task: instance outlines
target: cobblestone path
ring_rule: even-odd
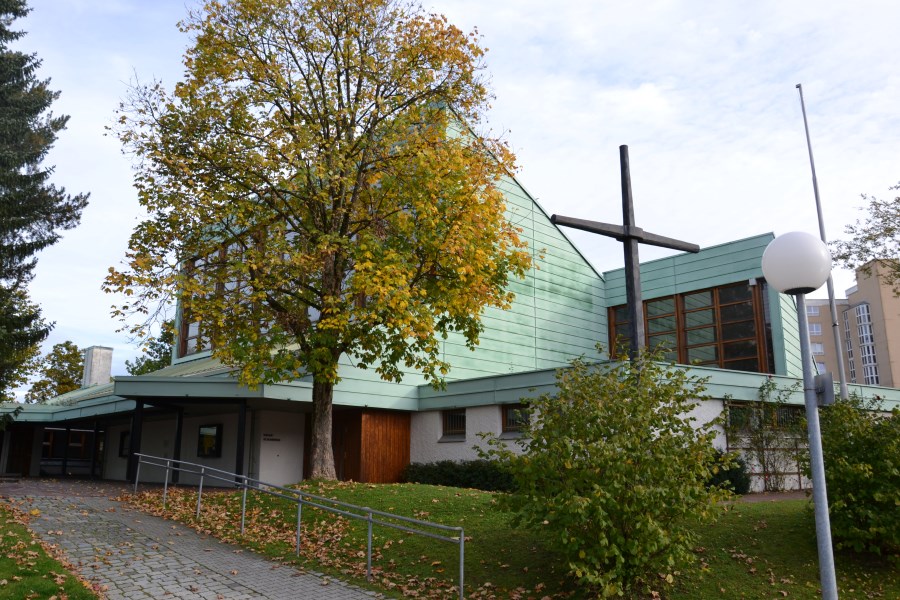
[[[107,587],[106,595],[109,600],[240,600],[263,599],[370,600],[377,595],[321,575],[279,565],[259,556],[198,533],[178,523],[142,513],[110,499],[123,490],[123,486],[70,481],[25,480],[21,483],[0,483],[0,501],[10,498],[24,501],[19,507],[27,510],[38,509],[41,515],[32,518],[30,528],[45,541],[59,545],[71,563],[77,566],[84,578]]]

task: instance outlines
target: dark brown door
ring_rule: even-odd
[[[358,409],[336,410],[333,414],[333,429],[332,442],[335,461],[335,470],[338,479],[344,481],[360,481],[360,451],[361,421],[362,411]]]

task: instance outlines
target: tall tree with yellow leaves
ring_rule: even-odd
[[[532,263],[517,229],[505,219],[505,201],[495,182],[514,168],[514,158],[501,140],[474,132],[489,102],[478,38],[404,0],[210,0],[181,25],[196,40],[184,57],[186,78],[169,94],[158,83],[136,88],[123,106],[117,134],[136,159],[136,184],[148,217],[133,231],[125,269],[111,269],[104,287],[131,297],[114,311],[139,334],[166,303],[178,298],[191,324],[191,347],[211,347],[213,354],[235,368],[246,386],[310,376],[313,382],[312,477],[335,478],[331,441],[332,398],[342,355],[361,368],[373,367],[385,380],[399,381],[407,369],[416,369],[438,385],[451,366],[440,358],[440,337],[451,331],[460,332],[472,348],[477,344],[484,307],[507,307],[514,297],[506,288],[509,276],[522,277]]]

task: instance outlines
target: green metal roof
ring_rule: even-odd
[[[444,390],[435,390],[429,387],[420,388],[419,410],[433,410],[508,403],[516,403],[521,400],[555,392],[556,369],[548,369],[539,371],[496,376],[448,383]],[[768,379],[773,380],[779,390],[797,386],[787,399],[787,403],[800,405],[805,402],[800,378],[705,367],[695,367],[676,365],[675,368],[688,370],[691,375],[708,379],[705,394],[712,399],[743,401],[757,401],[759,388]],[[876,398],[881,400],[883,408],[888,411],[895,407],[900,407],[900,389],[850,384],[850,391],[864,398]]]

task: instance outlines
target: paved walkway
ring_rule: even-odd
[[[119,484],[73,481],[29,480],[17,483],[0,482],[0,500],[23,499],[27,503],[19,508],[40,510],[40,516],[32,518],[30,528],[44,540],[59,545],[71,563],[79,567],[82,575],[89,580],[108,587],[106,595],[109,600],[167,599],[176,600],[246,600],[265,599],[370,600],[377,595],[320,575],[301,571],[274,563],[262,557],[198,533],[178,523],[136,511],[110,499],[128,488]]]

